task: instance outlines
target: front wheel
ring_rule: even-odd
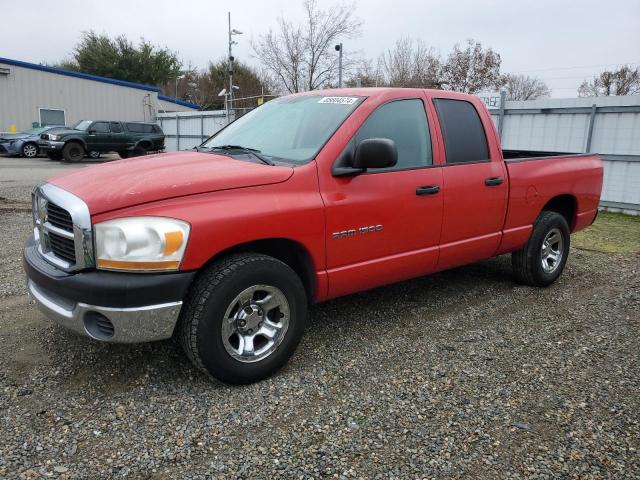
[[[543,211],[536,221],[530,239],[524,248],[512,254],[512,266],[517,283],[541,287],[545,287],[556,281],[562,273],[568,258],[570,246],[570,231],[566,219],[561,215],[552,211]]]
[[[23,157],[30,158],[35,158],[39,153],[39,149],[37,145],[33,143],[27,143],[23,145],[21,153]]]
[[[50,160],[54,160],[58,161],[62,159],[62,153],[57,151],[50,151],[46,153],[46,155]]]
[[[80,144],[76,142],[70,142],[65,144],[62,150],[62,156],[65,162],[78,162],[82,161],[85,156],[85,151],[84,147]]]
[[[291,268],[275,258],[260,254],[248,253],[232,255],[212,265],[202,272],[192,286],[182,309],[179,330],[180,341],[186,353],[195,366],[221,381],[232,384],[245,384],[260,380],[271,375],[284,365],[294,352],[304,332],[307,313],[307,298],[301,280]]]

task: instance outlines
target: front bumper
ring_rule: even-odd
[[[135,343],[159,340],[171,337],[178,319],[183,300],[196,272],[187,272],[160,274],[141,274],[93,271],[67,273],[46,262],[37,251],[37,247],[31,235],[25,246],[23,260],[29,293],[37,306],[48,318],[65,327],[80,334],[102,341],[118,343]]]
[[[53,151],[61,151],[64,146],[64,141],[58,141],[44,140],[42,139],[38,141],[38,146],[40,150],[44,152]]]
[[[22,142],[12,141],[14,142],[6,142],[0,143],[0,154],[16,155],[20,153],[22,145]]]

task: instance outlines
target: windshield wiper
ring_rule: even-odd
[[[222,150],[226,151],[233,150],[238,150],[252,155],[260,160],[264,163],[271,166],[275,165],[275,163],[261,155],[260,156],[261,151],[256,149],[245,147],[238,145],[223,145],[219,146],[208,147],[211,150]]]

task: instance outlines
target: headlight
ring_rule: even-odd
[[[131,217],[106,221],[95,225],[96,266],[100,269],[126,271],[158,271],[177,270],[182,260],[188,240],[191,225],[183,221],[168,218],[146,216],[148,217]]]
[[[59,139],[59,135],[49,134],[49,140],[56,141]]]

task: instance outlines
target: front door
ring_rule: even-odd
[[[110,141],[110,130],[108,122],[95,122],[88,128],[89,136],[87,142],[90,150],[96,150],[102,152],[109,151]]]
[[[352,148],[366,138],[389,138],[395,142],[398,152],[398,164],[388,169],[371,169],[365,173],[351,177],[332,178],[332,186],[322,191],[326,214],[327,236],[327,265],[329,284],[329,296],[333,297],[424,274],[434,270],[438,260],[438,243],[442,220],[442,167],[433,164],[431,140],[423,98],[412,98],[391,101],[378,107],[365,121],[349,143]]]

